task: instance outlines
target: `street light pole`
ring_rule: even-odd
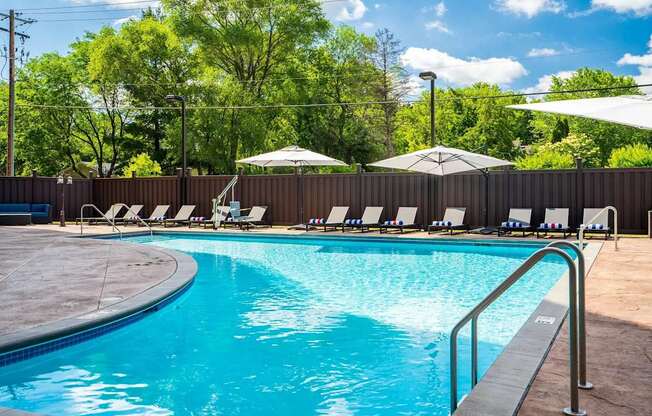
[[[185,124],[186,114],[185,97],[177,95],[168,95],[164,98],[169,102],[180,102],[181,106],[181,146],[182,168],[182,172],[181,177],[182,183],[181,200],[183,206],[186,202],[186,185],[187,167],[186,144],[186,129]]]
[[[419,76],[422,80],[430,81],[430,111],[431,145],[433,148],[436,144],[435,121],[435,80],[437,79],[437,75],[431,71],[427,71],[419,74]]]

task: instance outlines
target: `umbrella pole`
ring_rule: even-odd
[[[483,170],[483,174],[485,181],[485,211],[484,226],[489,228],[489,175],[487,170]]]

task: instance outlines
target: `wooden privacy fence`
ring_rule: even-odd
[[[438,177],[427,175],[399,173],[360,173],[356,174],[298,175],[262,175],[242,176],[235,189],[235,199],[241,201],[241,206],[265,205],[269,206],[269,219],[275,224],[293,224],[299,221],[299,199],[302,194],[305,218],[326,217],[332,206],[345,205],[350,207],[350,217],[360,217],[365,206],[384,206],[383,220],[395,215],[399,206],[415,206],[419,208],[417,222],[424,224],[441,218],[446,207],[467,207],[467,223],[474,225],[483,225],[485,204],[485,177],[478,173],[472,173]],[[538,171],[521,171],[507,170],[490,172],[488,192],[489,201],[488,212],[489,223],[494,225],[504,221],[510,208],[533,208],[533,224],[543,222],[545,208],[566,207],[571,209],[571,225],[576,226],[581,222],[583,208],[614,206],[619,210],[619,229],[628,233],[645,233],[647,229],[647,211],[652,209],[652,169],[581,169]],[[94,203],[104,211],[114,202],[145,205],[143,212],[149,214],[157,204],[169,204],[173,213],[181,206],[182,177],[149,177],[76,180],[66,188],[66,216],[70,219],[78,216],[82,203]],[[9,178],[0,176],[0,202],[48,202],[54,205],[54,217],[58,217],[61,185],[57,185],[55,178],[29,177]],[[211,213],[211,199],[217,196],[230,180],[232,176],[199,176],[187,178],[186,202],[197,205],[195,215],[209,217]]]

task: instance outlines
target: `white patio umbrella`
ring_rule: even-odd
[[[513,109],[544,112],[562,115],[575,116],[625,125],[641,129],[652,129],[652,95],[631,95],[625,96],[579,99],[555,101],[536,103],[506,106]]]
[[[325,155],[301,148],[295,145],[286,147],[276,151],[262,154],[239,160],[236,162],[254,165],[262,167],[292,167],[315,166],[348,166],[343,162],[329,157]]]
[[[313,151],[307,150],[295,145],[280,149],[276,151],[262,154],[243,159],[236,161],[239,163],[249,164],[262,167],[291,167],[300,168],[308,166],[347,166],[347,164],[341,161]],[[300,221],[304,222],[303,203],[303,181],[301,178],[300,187],[300,205],[299,209],[300,217]],[[306,227],[302,223],[295,227]]]
[[[440,176],[471,171],[478,171],[482,173],[485,178],[485,226],[488,226],[488,168],[512,165],[514,164],[511,162],[476,153],[466,151],[454,148],[450,148],[442,146],[437,146],[433,148],[421,150],[372,163],[370,166],[405,170],[424,173]]]

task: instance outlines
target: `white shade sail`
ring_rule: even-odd
[[[329,157],[297,146],[289,146],[277,151],[262,154],[239,160],[236,162],[254,165],[262,167],[291,167],[314,166],[348,166],[343,162]]]
[[[494,167],[512,165],[511,162],[476,153],[468,152],[463,150],[441,146],[438,146],[433,148],[421,150],[373,163],[369,166],[406,170],[442,176],[451,174],[477,170],[482,170]]]
[[[588,118],[603,121],[610,122],[642,129],[652,129],[652,95],[639,96],[634,95],[630,96],[607,97],[583,99],[566,100],[507,106],[508,108],[543,112]]]

